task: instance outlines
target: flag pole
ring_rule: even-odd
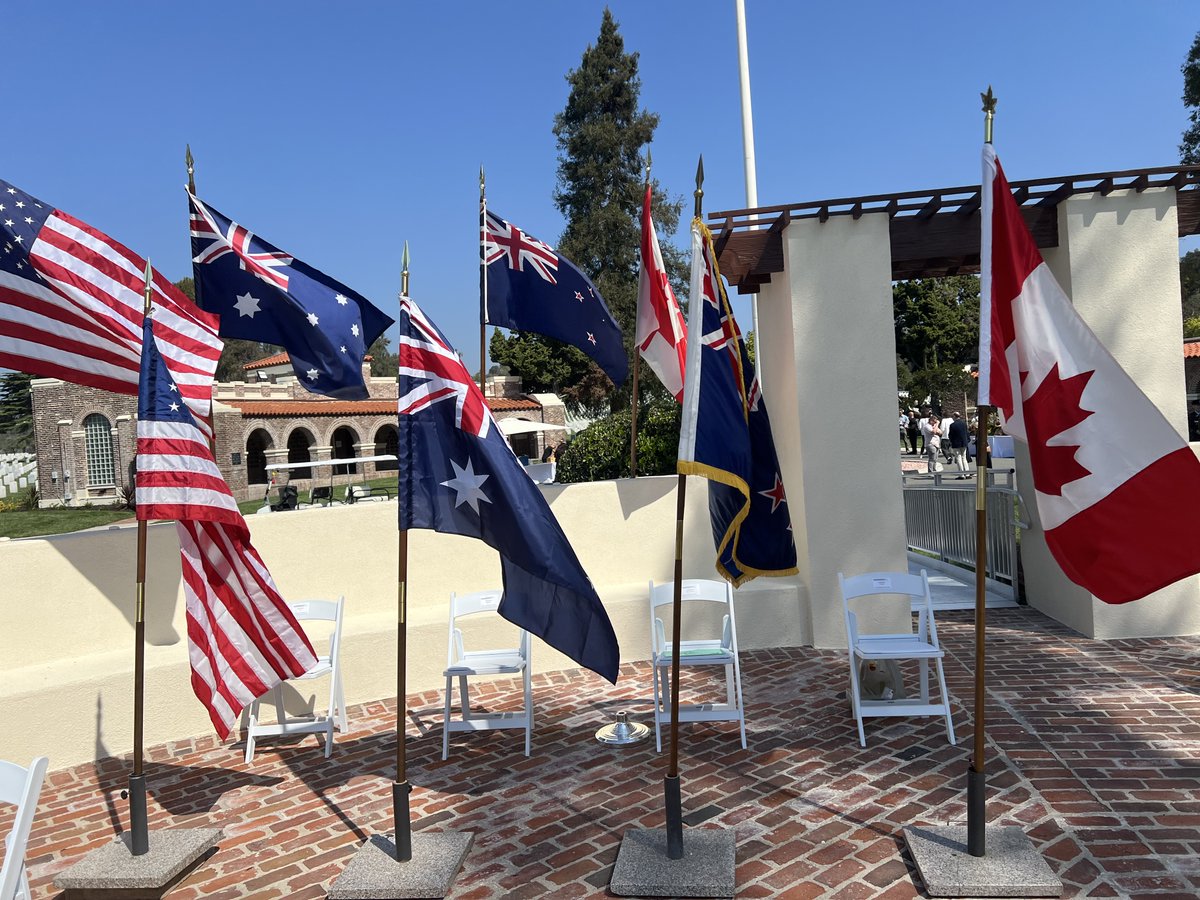
[[[976,452],[976,544],[975,641],[974,734],[972,756],[968,773],[967,822],[968,853],[976,858],[986,856],[986,781],[985,758],[986,724],[985,712],[986,604],[987,521],[986,514],[987,486],[987,433],[992,407],[980,404],[977,408]],[[993,123],[996,100],[990,85],[986,94],[981,94],[985,121],[985,144],[991,144],[993,139]]]
[[[487,276],[485,243],[484,236],[486,232],[486,208],[485,175],[484,168],[481,163],[479,176],[480,196],[480,349],[480,359],[479,382],[481,393],[486,397],[487,348],[486,343],[487,302]]]
[[[194,196],[196,192],[194,177],[194,158],[189,144],[185,144],[185,161],[188,178],[188,190],[190,194]],[[193,281],[193,288],[195,296],[195,302],[200,309],[204,308],[202,303],[200,278],[194,276]],[[190,230],[190,220],[189,222],[189,232]],[[211,417],[209,421],[211,425]]]
[[[399,532],[398,577],[398,610],[396,762],[397,773],[392,790],[396,859],[401,862],[411,860],[412,856],[411,816],[410,805],[411,786],[407,779],[405,728],[406,715],[407,621],[408,529],[402,527]],[[409,254],[407,241],[405,241],[402,260],[401,297],[407,297],[409,289]],[[397,486],[397,498],[401,487],[398,467]]]
[[[630,478],[637,478],[637,430],[639,395],[640,344],[638,332],[638,319],[640,315],[640,295],[639,303],[635,311],[633,350],[633,360],[631,410],[630,472]],[[648,146],[645,169],[645,185],[649,187],[652,162],[651,152]],[[642,264],[645,270],[645,259]],[[645,242],[643,235],[643,247]]]
[[[680,471],[678,475],[672,631],[670,724],[670,743],[668,772],[664,780],[664,789],[666,808],[666,829],[668,856],[671,860],[684,858],[680,778],[679,771],[679,691],[683,564],[682,560],[685,501],[686,475]],[[701,155],[698,165],[694,195],[694,217],[699,219],[702,212],[703,159]]]
[[[144,692],[145,662],[145,594],[147,539],[147,521],[139,516],[137,524],[135,614],[134,706],[133,715],[133,769],[128,781],[130,828],[130,851],[133,856],[145,855],[149,850],[146,781],[144,773]],[[150,316],[153,287],[151,265],[147,259],[144,277],[144,316]]]

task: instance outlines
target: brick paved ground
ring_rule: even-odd
[[[1027,609],[990,614],[990,816],[996,822],[1022,825],[1073,897],[1194,897],[1200,894],[1200,762],[1200,669],[1191,638],[1094,643]],[[970,744],[972,629],[969,613],[940,616],[960,745],[949,747],[940,719],[890,720],[868,724],[868,747],[860,750],[845,701],[845,654],[798,649],[744,653],[750,748],[742,752],[731,725],[687,726],[683,751],[685,813],[695,826],[719,825],[736,828],[739,897],[908,898],[921,895],[921,885],[900,838],[903,825],[964,821],[964,776]],[[621,707],[647,720],[648,666],[625,665],[617,688],[577,671],[535,678],[538,721],[532,758],[525,759],[517,731],[456,736],[449,762],[440,762],[440,733],[422,737],[410,726],[410,763],[420,827],[473,829],[477,840],[452,895],[458,898],[603,896],[623,830],[660,824],[662,761],[650,743],[632,751],[600,747],[591,735]],[[151,826],[218,824],[227,832],[218,852],[171,894],[171,898],[321,898],[361,839],[389,825],[393,706],[379,702],[351,710],[351,728],[327,763],[313,742],[260,751],[252,767],[241,764],[241,746],[221,747],[210,737],[157,748],[150,753]],[[53,774],[43,795],[29,852],[35,897],[51,897],[54,874],[112,836],[125,812],[116,796],[127,774],[123,763],[111,759]],[[499,709],[518,696],[508,681],[483,696],[484,705]],[[436,694],[411,698],[417,708],[437,705]]]

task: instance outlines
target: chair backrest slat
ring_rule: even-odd
[[[15,804],[18,809],[7,838],[3,865],[0,869],[0,897],[7,898],[15,896],[24,868],[25,852],[38,801],[48,765],[47,757],[37,757],[28,768],[0,760],[0,800]]]

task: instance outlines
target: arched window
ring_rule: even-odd
[[[248,484],[265,484],[270,480],[265,469],[266,464],[266,450],[273,448],[273,440],[268,432],[262,429],[255,429],[247,439],[246,448],[246,456],[247,478]]]
[[[112,430],[110,421],[102,415],[94,413],[87,416],[83,423],[84,429],[88,471],[88,486],[114,485],[114,472]]]
[[[336,429],[332,437],[332,458],[337,459],[353,459],[355,455],[355,445],[358,441],[358,436],[351,427],[343,426]],[[353,463],[334,466],[334,475],[357,474],[357,465]]]
[[[311,461],[310,448],[314,440],[312,434],[305,428],[296,428],[289,434],[287,442],[288,458],[288,463],[305,463]],[[312,479],[312,470],[307,468],[289,470],[291,480]]]
[[[398,456],[398,435],[397,426],[388,424],[382,427],[376,433],[375,440],[374,455],[387,455]],[[393,471],[397,469],[399,463],[392,461],[385,461],[375,463],[376,471]]]

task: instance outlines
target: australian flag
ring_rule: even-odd
[[[488,211],[481,211],[481,238],[486,274],[483,316],[486,323],[512,329],[536,332],[577,347],[594,360],[616,385],[623,383],[628,374],[628,362],[620,330],[599,292],[583,272],[549,246]]]
[[[504,595],[498,610],[502,616],[615,684],[618,672],[619,649],[615,633],[602,603],[543,496],[512,453],[478,389],[455,350],[409,298],[402,298],[399,345],[399,528],[421,528],[478,538],[497,550],[501,558]]]
[[[189,193],[191,234],[194,272],[199,297],[205,310],[220,315],[219,335],[279,345],[288,351],[297,379],[311,392],[349,400],[367,399],[368,393],[361,370],[366,350],[394,321],[355,291],[275,247]]]
[[[688,354],[684,391],[678,467],[680,473],[701,475],[709,480],[709,506],[717,555],[716,570],[736,586],[758,575],[795,575],[797,559],[785,493],[766,408],[757,379],[720,277],[709,230],[697,218],[693,223],[693,254]]]

